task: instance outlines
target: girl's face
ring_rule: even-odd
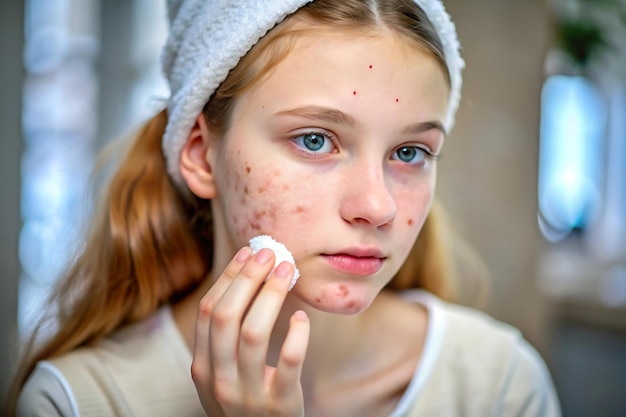
[[[435,156],[439,154],[444,141],[443,122],[446,112],[449,89],[443,72],[433,57],[389,33],[372,37],[323,36],[300,38],[291,53],[264,80],[239,98],[234,109],[231,128],[207,155],[218,185],[214,208],[217,242],[228,247],[231,254],[258,234],[268,234],[286,245],[294,255],[301,277],[290,294],[323,311],[338,313],[356,313],[364,310],[403,264],[419,233],[433,200],[436,174]]]

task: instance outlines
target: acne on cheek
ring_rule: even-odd
[[[280,180],[281,172],[273,169],[259,184],[255,184],[247,177],[239,180],[235,180],[236,185],[235,189],[239,204],[231,208],[231,223],[234,227],[235,232],[242,240],[254,235],[264,233],[271,234],[274,230],[281,228],[281,224],[289,220],[284,216],[287,214],[298,217],[300,223],[307,217],[308,211],[305,204],[297,201],[293,202],[288,200],[296,200],[287,194],[293,187],[289,184]],[[253,170],[246,164],[243,171],[247,172]]]

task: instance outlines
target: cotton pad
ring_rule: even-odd
[[[299,277],[300,273],[295,265],[295,261],[290,251],[286,247],[285,245],[275,240],[270,235],[260,235],[253,238],[248,242],[252,250],[253,255],[254,254],[263,248],[271,249],[275,255],[275,261],[274,270],[281,262],[286,261],[294,265],[294,274],[290,284],[289,290],[291,290]]]

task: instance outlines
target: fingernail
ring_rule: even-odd
[[[255,259],[259,264],[263,264],[267,263],[271,259],[272,253],[272,251],[268,249],[264,248],[263,248],[256,254]]]
[[[301,310],[297,310],[293,315],[293,317],[299,320],[305,321],[309,319],[308,318],[307,314],[303,311]]]
[[[240,263],[242,263],[246,261],[250,258],[250,252],[248,248],[241,248],[238,252],[236,256],[236,261]]]
[[[288,262],[281,262],[274,272],[277,278],[286,278],[291,274],[293,266]]]

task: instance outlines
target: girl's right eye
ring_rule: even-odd
[[[297,136],[292,139],[293,143],[302,149],[310,153],[331,153],[335,150],[335,146],[330,138],[327,134],[316,132],[310,132]]]

